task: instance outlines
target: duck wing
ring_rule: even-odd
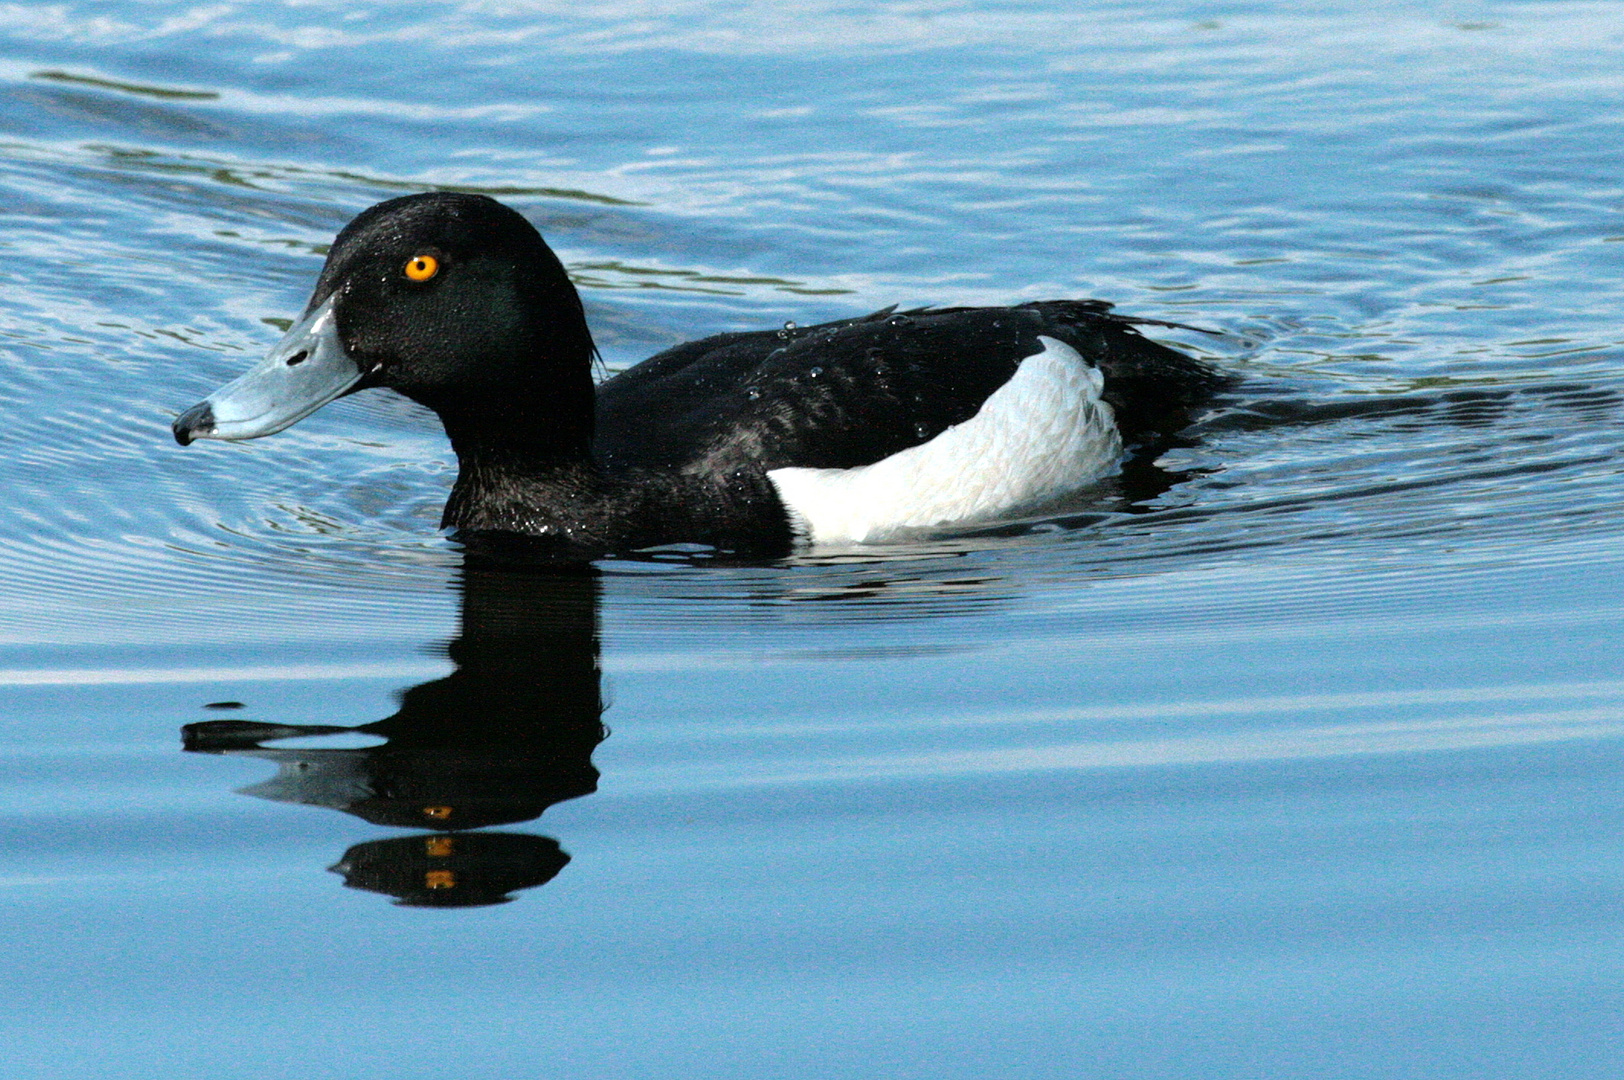
[[[1134,327],[1144,321],[1113,315],[1104,301],[1047,301],[1007,308],[926,309],[896,314],[890,308],[866,317],[792,330],[724,334],[677,346],[607,381],[598,390],[595,454],[609,473],[648,468],[722,476],[740,469],[847,468],[866,465],[927,441],[974,416],[988,397],[1008,381],[1023,360],[1045,350],[1038,335],[1051,336],[1073,347],[1105,375],[1104,399],[1114,406],[1126,439],[1186,422],[1179,417],[1223,383],[1207,366],[1142,337]]]

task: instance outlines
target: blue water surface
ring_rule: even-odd
[[[1624,234],[1624,17],[1613,3],[895,3],[67,2],[0,6],[0,784],[10,857],[0,875],[11,1001],[0,1028],[9,1077],[614,1077],[1587,1078],[1615,1076],[1624,1035],[1624,591],[1620,244]],[[1202,326],[1160,336],[1239,375],[1240,385],[1160,460],[1151,493],[1107,483],[1071,515],[904,546],[811,552],[760,565],[674,550],[558,576],[487,564],[435,529],[455,463],[432,415],[384,393],[348,397],[271,440],[177,448],[173,415],[248,366],[300,310],[334,231],[371,202],[436,186],[492,192],[538,224],[577,280],[609,371],[700,334],[864,314],[885,306],[1103,296],[1132,314]]]

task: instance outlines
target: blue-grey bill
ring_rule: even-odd
[[[198,438],[245,440],[282,431],[346,392],[362,378],[362,370],[346,353],[338,337],[330,299],[301,318],[260,363],[177,418],[173,425],[174,436],[183,446]]]

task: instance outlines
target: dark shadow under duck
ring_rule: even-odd
[[[469,548],[456,583],[460,602],[459,632],[446,649],[455,671],[404,691],[394,715],[352,727],[336,715],[326,725],[215,719],[182,728],[183,746],[188,751],[259,759],[277,764],[277,775],[240,791],[259,798],[340,810],[374,824],[434,832],[361,842],[349,848],[332,868],[351,887],[388,894],[412,906],[462,907],[504,902],[516,891],[545,883],[570,861],[556,840],[523,832],[471,831],[532,821],[553,805],[594,793],[600,776],[591,756],[607,735],[600,669],[600,583],[594,566],[548,560],[544,565]],[[375,745],[320,745],[323,736],[380,739]],[[313,738],[319,745],[288,746],[285,740]]]
[[[731,551],[780,553],[799,543],[863,542],[1009,518],[1036,509],[1117,470],[1128,455],[1162,445],[1228,380],[1199,361],[1142,337],[1138,325],[1177,325],[1116,315],[1101,300],[1047,301],[1008,307],[891,311],[799,329],[720,334],[673,348],[594,387],[594,347],[578,294],[554,253],[519,213],[483,195],[433,193],[393,199],[364,211],[339,233],[302,317],[261,364],[176,419],[176,440],[252,438],[282,430],[337,397],[374,386],[393,389],[437,412],[461,467],[441,524],[460,531],[522,533],[571,552],[611,553],[670,543],[700,543]]]

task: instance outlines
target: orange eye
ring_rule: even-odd
[[[409,260],[405,265],[404,271],[407,277],[414,281],[427,281],[437,274],[439,267],[438,260],[432,255],[420,254]]]

